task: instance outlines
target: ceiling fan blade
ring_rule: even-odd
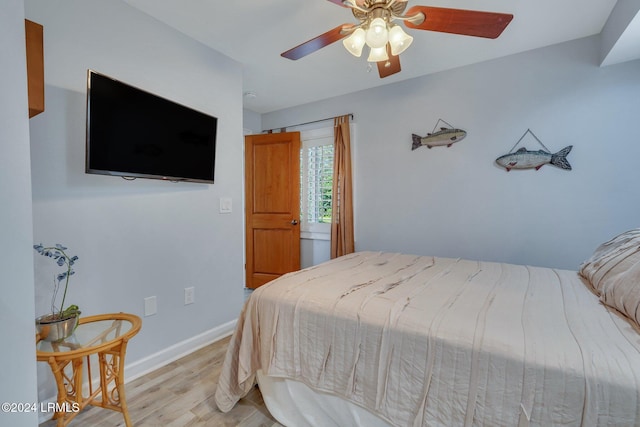
[[[426,17],[422,23],[417,24],[409,20],[405,22],[406,26],[410,28],[488,38],[496,39],[513,19],[513,14],[508,14],[436,7],[422,6],[415,6],[406,11],[406,16],[413,16],[423,12]]]
[[[352,32],[355,26],[354,24],[343,24],[295,47],[281,54],[281,56],[292,60],[296,60],[308,55],[322,48],[346,37]]]
[[[384,78],[397,73],[401,71],[399,56],[395,56],[391,54],[391,49],[389,44],[387,44],[387,52],[389,59],[385,61],[381,61],[377,62],[378,69],[380,78]]]

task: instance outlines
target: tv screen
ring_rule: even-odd
[[[214,183],[214,176],[217,118],[184,106],[136,88],[88,69],[87,88],[87,120],[86,173],[112,175],[125,177],[162,179],[173,181],[186,181]]]

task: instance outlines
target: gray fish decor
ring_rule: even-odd
[[[534,168],[538,170],[547,163],[567,170],[573,169],[566,158],[573,146],[568,146],[558,152],[553,154],[543,150],[531,151],[525,148],[521,148],[515,152],[501,156],[495,160],[497,163],[508,171],[512,169],[527,169]]]
[[[454,128],[443,120],[439,119],[433,132],[423,137],[415,134],[412,135],[412,151],[422,146],[426,146],[430,149],[435,146],[444,146],[451,147],[451,145],[463,139],[467,134],[465,130]],[[450,127],[441,127],[439,131],[434,131],[440,121],[441,121]]]
[[[566,170],[571,170],[572,168],[566,157],[572,149],[571,145],[564,148],[556,153],[551,153],[545,145],[528,129],[508,154],[502,155],[496,159],[496,163],[507,170],[507,172],[513,169],[530,169],[534,168],[538,170],[547,163]],[[539,150],[535,151],[529,150],[523,147],[514,152],[512,151],[529,132],[542,146],[546,150]]]

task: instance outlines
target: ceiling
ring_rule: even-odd
[[[129,4],[237,61],[243,65],[243,90],[256,96],[245,96],[244,107],[258,113],[265,113],[416,77],[600,33],[616,4],[616,0],[549,0],[523,1],[488,0],[409,0],[408,6],[423,5],[514,14],[514,19],[498,39],[487,39],[417,30],[406,29],[414,38],[413,44],[400,56],[402,72],[383,79],[378,78],[377,67],[369,68],[365,57],[355,58],[346,51],[339,41],[297,61],[281,58],[280,53],[344,23],[357,23],[350,10],[325,0],[123,0]],[[624,46],[626,56],[640,57],[638,43],[628,43],[628,36]]]

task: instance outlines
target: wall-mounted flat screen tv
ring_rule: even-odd
[[[152,94],[88,69],[87,82],[87,118],[86,173],[111,175],[135,178],[149,178],[176,181],[188,181],[206,183],[214,183],[217,118]]]

